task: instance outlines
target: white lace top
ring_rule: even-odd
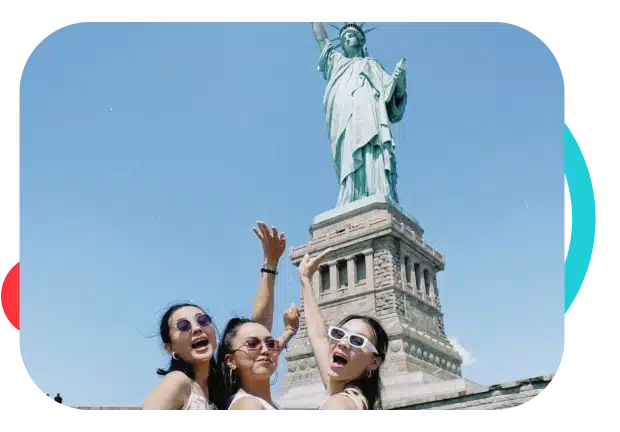
[[[261,398],[250,394],[246,392],[241,388],[235,395],[232,400],[230,404],[228,409],[237,401],[242,398],[246,397],[250,397],[258,400],[261,404],[266,410],[278,410],[279,408],[277,404],[273,403],[275,405],[272,405],[268,402]]]
[[[192,389],[186,405],[184,410],[216,410],[216,408],[213,404],[209,402],[207,398],[197,393]]]

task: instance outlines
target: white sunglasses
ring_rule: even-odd
[[[328,332],[328,336],[332,339],[336,341],[340,341],[344,339],[344,338],[348,338],[349,344],[353,347],[361,349],[366,347],[374,353],[378,355],[378,352],[374,345],[364,336],[357,334],[349,333],[343,329],[334,326],[330,326]]]

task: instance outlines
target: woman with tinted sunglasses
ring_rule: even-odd
[[[222,380],[217,376],[218,371],[214,357],[217,341],[216,330],[211,318],[201,307],[191,304],[178,304],[169,308],[163,316],[160,325],[160,336],[166,351],[171,357],[168,369],[160,369],[156,372],[164,377],[145,400],[143,409],[192,410],[207,410],[217,408],[211,401],[220,390]],[[270,230],[262,221],[253,230],[262,243],[264,255],[264,262],[253,310],[253,319],[270,329],[273,321],[273,291],[278,262],[286,247],[286,239],[283,233],[279,234],[275,226]]]
[[[284,315],[285,332],[278,339],[274,339],[267,328],[253,320],[238,318],[230,320],[223,333],[217,356],[219,365],[224,382],[224,391],[216,396],[217,408],[235,410],[269,410],[278,409],[277,405],[272,401],[270,388],[271,384],[270,380],[278,365],[278,355],[297,331],[299,326],[299,313],[294,303]]]
[[[324,321],[314,295],[311,279],[321,263],[329,253],[329,249],[312,259],[306,254],[299,267],[308,335],[322,380],[327,390],[328,396],[318,409],[355,410],[364,410],[381,409],[379,368],[385,359],[388,345],[388,336],[379,322],[368,316],[351,315],[345,318],[336,326],[330,326],[326,332]]]

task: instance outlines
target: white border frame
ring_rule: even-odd
[[[16,65],[24,63],[24,48],[31,48],[33,40],[39,40],[41,32],[45,33],[49,24],[70,24],[73,16],[337,16],[351,15],[353,10],[356,16],[386,16],[385,3],[360,0],[353,2],[315,0],[307,4],[281,1],[271,3],[247,1],[230,3],[206,2],[199,4],[185,0],[137,2],[110,0],[103,2],[30,0],[19,2],[3,2],[0,8],[4,21],[0,29],[0,51],[3,55],[0,80],[2,116],[0,151],[0,196],[2,204],[0,215],[0,264],[5,272],[5,265],[16,262]],[[112,425],[130,430],[145,422],[154,430],[168,430],[176,420],[171,418],[129,417],[71,417],[71,410],[50,410],[31,385],[25,383],[24,369],[16,368],[17,350],[16,330],[8,328],[7,321],[0,321],[0,415],[2,427],[21,426],[25,429],[44,428],[107,430]],[[603,1],[571,2],[511,1],[453,0],[440,2],[400,2],[389,10],[403,16],[512,16],[514,23],[523,24],[546,23],[616,23],[611,6],[612,2]],[[418,417],[414,420],[398,417],[377,417],[373,420],[362,417],[314,417],[295,425],[296,430],[314,427],[314,421],[339,422],[342,427],[377,428],[375,421],[393,423],[388,426],[424,427],[432,421],[432,427],[444,429],[457,427],[461,430],[494,430],[499,427],[530,428],[545,430],[560,428],[571,430],[594,429],[614,424],[612,418],[512,418],[508,424],[500,417]],[[618,211],[617,185],[601,185],[600,190],[600,255],[618,255],[619,224],[614,216]],[[248,418],[183,417],[198,426],[211,422],[228,427],[234,422],[247,422]],[[253,419],[244,426],[254,428],[261,422],[269,422],[269,427],[287,426],[281,421],[287,417],[277,417],[273,419]],[[578,412],[579,406],[566,408],[573,412]]]

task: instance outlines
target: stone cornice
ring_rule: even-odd
[[[403,222],[399,222],[388,216],[372,218],[357,224],[353,224],[339,231],[333,231],[316,237],[305,245],[290,248],[291,261],[297,266],[306,253],[312,254],[330,247],[336,247],[341,248],[350,246],[359,243],[361,238],[367,240],[388,235],[392,235],[408,243],[419,253],[423,256],[438,270],[442,270],[445,266],[445,256],[436,250]]]
[[[459,365],[462,361],[462,358],[449,342],[445,342],[438,338],[420,329],[413,327],[406,323],[402,323],[402,333],[407,337],[411,339],[414,344],[416,343],[425,345],[440,352],[441,353],[452,358],[460,360]]]

